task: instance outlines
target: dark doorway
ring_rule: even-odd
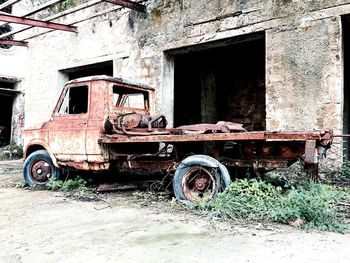
[[[350,15],[342,17],[343,40],[344,70],[344,92],[343,115],[343,134],[349,134],[350,130],[350,104],[349,106],[350,100],[350,38]],[[344,139],[343,144],[344,142],[344,156],[348,159],[350,156],[350,144],[349,139]]]
[[[62,70],[68,75],[69,80],[95,75],[104,75],[113,76],[113,61],[108,61],[106,62],[91,64],[79,67]]]
[[[266,126],[265,97],[265,33],[260,33],[249,36],[217,42],[205,47],[201,46],[193,47],[189,50],[177,51],[174,56],[175,67],[174,98],[174,126],[204,122],[205,123],[215,123],[220,120],[242,123],[247,130],[265,130]]]
[[[14,94],[13,89],[14,87],[12,83],[2,82],[0,82],[0,110],[1,114],[0,123],[0,146],[6,145],[10,143],[11,138],[12,124],[12,115],[14,98],[15,92]]]

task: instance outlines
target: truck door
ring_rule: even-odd
[[[57,159],[62,160],[77,162],[86,160],[86,129],[88,120],[89,100],[89,85],[80,85],[78,86],[74,86],[68,87],[62,97],[49,125],[49,142],[52,152],[56,155]]]

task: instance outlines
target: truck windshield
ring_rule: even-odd
[[[113,86],[113,105],[116,107],[126,108],[139,109],[144,109],[144,110],[148,109],[148,92],[134,89],[117,86]]]

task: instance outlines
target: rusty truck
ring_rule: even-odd
[[[132,82],[119,78],[102,75],[81,78],[67,82],[63,89],[56,106],[49,120],[35,128],[26,129],[23,133],[24,143],[24,162],[23,171],[25,183],[31,187],[49,186],[52,178],[58,178],[62,169],[69,169],[89,171],[152,171],[156,170],[165,171],[173,175],[173,190],[177,199],[192,202],[211,199],[228,186],[231,180],[229,169],[249,167],[259,176],[265,171],[277,168],[288,167],[299,160],[303,161],[305,168],[310,169],[315,177],[318,173],[318,162],[332,144],[332,130],[316,131],[247,131],[241,124],[225,121],[221,121],[215,124],[194,124],[168,129],[165,115],[155,115],[155,89],[146,85]]]

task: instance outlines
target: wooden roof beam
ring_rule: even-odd
[[[77,31],[76,27],[64,25],[65,24],[60,24],[56,23],[48,22],[20,17],[11,15],[7,15],[0,13],[0,21],[11,23],[21,24],[34,26],[59,30],[67,31],[76,33]]]
[[[143,5],[139,3],[127,0],[103,0],[103,1],[111,3],[125,7],[130,9],[135,10],[139,12],[145,12],[146,7]]]

